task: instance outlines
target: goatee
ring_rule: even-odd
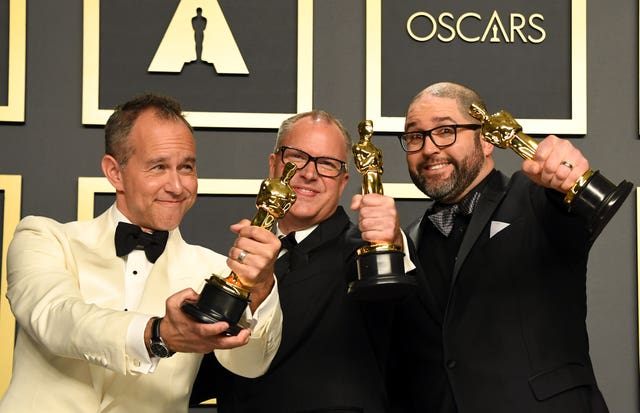
[[[454,203],[464,193],[477,177],[483,167],[484,157],[481,144],[478,138],[471,154],[460,161],[450,158],[443,159],[453,167],[453,170],[449,177],[442,179],[427,179],[424,174],[420,173],[424,168],[419,168],[418,171],[410,171],[410,175],[413,182],[420,190],[432,199],[444,203]],[[430,159],[426,159],[423,163],[427,163]]]

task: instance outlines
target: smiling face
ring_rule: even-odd
[[[453,203],[458,201],[489,174],[494,167],[494,163],[491,154],[493,150],[493,145],[481,140],[477,131],[461,128],[457,130],[457,139],[453,145],[443,148],[436,147],[427,136],[422,150],[412,153],[407,153],[407,162],[410,175],[415,185],[431,198],[446,203]],[[456,100],[452,98],[441,97],[424,94],[412,103],[409,108],[406,117],[405,132],[428,130],[441,125],[476,123],[467,113],[462,113]]]
[[[318,175],[314,162],[310,161],[302,170],[297,170],[290,183],[297,195],[297,200],[284,218],[278,222],[280,230],[284,233],[308,228],[327,219],[336,211],[340,198],[350,175],[344,170],[336,177],[326,177]],[[336,125],[321,119],[315,121],[310,117],[304,117],[297,121],[281,139],[279,145],[295,148],[303,151],[314,157],[330,157],[347,162],[347,157],[345,139],[340,130]],[[269,155],[270,177],[278,178],[283,174],[284,166],[281,160],[280,152]]]
[[[140,113],[127,138],[131,153],[125,165],[120,165],[111,155],[105,155],[102,162],[103,171],[116,190],[116,203],[118,208],[130,221],[146,230],[171,230],[177,227],[186,213],[194,203],[197,195],[197,179],[194,137],[186,124],[179,119],[163,119],[158,117],[152,108]]]

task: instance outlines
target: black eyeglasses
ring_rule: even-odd
[[[458,128],[464,128],[474,130],[480,129],[481,125],[479,124],[455,124],[451,125],[443,125],[424,131],[414,131],[402,133],[398,137],[404,151],[410,153],[422,150],[427,135],[437,148],[444,148],[452,145],[456,142]]]
[[[304,169],[310,161],[313,161],[318,175],[326,177],[336,177],[340,175],[343,170],[346,170],[346,163],[337,159],[329,157],[314,157],[303,151],[298,149],[286,146],[282,146],[275,150],[281,153],[281,159],[283,163],[292,162],[296,165],[298,170]]]

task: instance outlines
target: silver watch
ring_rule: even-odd
[[[165,358],[171,357],[175,352],[171,351],[166,345],[160,336],[160,322],[164,319],[160,317],[153,320],[151,331],[150,350],[151,354],[156,357]]]

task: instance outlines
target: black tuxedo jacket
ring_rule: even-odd
[[[388,304],[376,305],[356,302],[347,296],[347,284],[356,277],[356,249],[364,244],[359,233],[341,207],[335,214],[320,225],[291,252],[291,271],[281,274],[276,274],[283,313],[283,329],[281,345],[267,373],[257,379],[249,379],[234,375],[220,368],[214,357],[205,357],[195,384],[192,403],[217,396],[219,413],[236,412],[384,412],[387,406],[383,368],[391,319]]]
[[[418,298],[403,303],[405,317],[398,318],[416,333],[398,344],[394,355],[409,355],[409,359],[396,358],[390,369],[391,383],[390,392],[396,411],[440,413],[501,413],[528,412],[533,413],[608,412],[596,383],[590,359],[586,323],[586,275],[588,252],[594,239],[584,220],[567,212],[561,204],[563,195],[535,185],[519,171],[509,180],[495,170],[490,176],[468,225],[455,262],[450,291],[444,312],[437,304],[429,287],[429,262],[422,262],[419,270],[420,293]],[[416,244],[420,243],[419,223],[415,223],[406,230]]]

